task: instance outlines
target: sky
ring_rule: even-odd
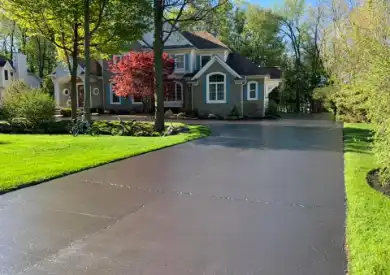
[[[274,6],[279,5],[284,2],[282,1],[284,0],[246,0],[247,2],[269,8],[273,8]],[[317,1],[315,0],[306,0],[307,3],[313,3],[313,4]]]

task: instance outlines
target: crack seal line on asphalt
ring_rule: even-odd
[[[108,185],[117,188],[123,188],[136,190],[146,192],[150,192],[164,194],[173,194],[179,196],[185,195],[190,196],[206,197],[207,198],[217,200],[222,200],[240,202],[255,203],[268,205],[272,206],[277,205],[275,206],[290,207],[295,207],[308,209],[321,208],[321,206],[313,205],[305,205],[297,203],[286,203],[275,201],[268,201],[255,199],[245,198],[235,198],[227,196],[197,194],[190,192],[186,192],[171,190],[165,190],[158,188],[154,188],[156,189],[151,188],[135,187],[135,186],[119,184],[111,182],[105,182],[93,180],[83,180],[87,183],[97,184],[102,185]]]
[[[75,252],[75,250],[79,250],[84,241],[90,237],[96,234],[98,234],[106,230],[107,230],[117,224],[125,217],[127,217],[135,214],[140,210],[144,208],[145,206],[146,205],[142,204],[133,211],[129,213],[127,213],[123,215],[113,222],[102,228],[98,230],[85,235],[81,238],[69,243],[66,247],[62,248],[42,259],[32,265],[26,267],[22,270],[13,275],[21,275],[28,271],[38,267],[46,261],[51,262],[55,262],[58,257],[68,250]]]

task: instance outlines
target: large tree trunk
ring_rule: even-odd
[[[154,51],[155,75],[155,122],[154,126],[156,131],[162,132],[164,129],[164,101],[163,78],[163,58],[162,60],[163,50],[162,32],[163,26],[163,0],[154,0],[154,26],[155,30],[154,37],[154,43],[153,47]]]
[[[77,89],[77,78],[78,58],[78,26],[79,25],[75,24],[74,29],[74,37],[73,46],[72,57],[71,78],[71,111],[72,117],[73,119],[77,118],[77,96],[78,98]]]
[[[91,102],[90,93],[90,36],[89,21],[90,19],[89,0],[84,0],[84,31],[85,35],[84,42],[85,49],[84,53],[85,63],[85,72],[84,77],[85,75],[84,84],[84,110],[86,115],[86,119],[91,122],[90,106]]]

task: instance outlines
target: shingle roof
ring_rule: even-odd
[[[245,57],[244,57],[237,53],[230,53],[227,59],[226,63],[234,70],[239,74],[242,75],[270,75],[270,77],[274,79],[278,79],[281,78],[281,70],[277,67],[260,67],[255,64],[250,60]]]
[[[6,64],[7,60],[9,63],[9,60],[5,57],[0,55],[0,67],[2,67]]]
[[[204,31],[190,32],[185,31],[181,33],[185,38],[191,42],[196,48],[201,49],[206,49],[229,48],[226,45],[210,33]]]

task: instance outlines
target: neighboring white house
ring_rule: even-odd
[[[32,73],[28,72],[27,67],[27,59],[25,55],[21,53],[14,53],[12,62],[3,56],[0,56],[0,99],[3,91],[14,81],[19,80],[26,82],[25,83],[29,86],[33,88],[39,88],[41,85],[41,79]]]

